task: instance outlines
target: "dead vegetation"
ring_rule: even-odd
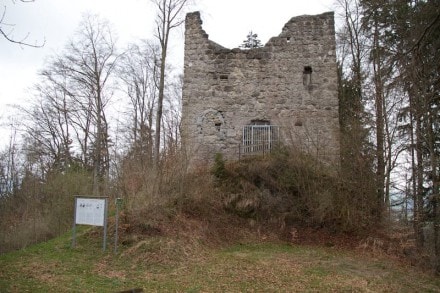
[[[386,255],[401,259],[411,259],[411,263],[416,265],[423,264],[415,250],[412,235],[408,230],[389,230],[389,226],[374,221],[372,208],[359,199],[360,194],[365,198],[366,191],[356,192],[362,182],[347,182],[338,173],[306,156],[281,149],[270,156],[249,158],[235,162],[226,162],[218,155],[214,164],[187,171],[178,156],[166,162],[158,174],[147,168],[142,168],[135,162],[127,164],[116,187],[124,200],[119,215],[119,249],[122,255],[131,256],[143,263],[154,264],[164,264],[203,256],[208,248],[222,247],[239,243],[279,242],[292,244],[311,245],[355,250],[359,252]],[[115,217],[109,217],[109,239],[113,239]],[[62,200],[70,199],[67,188]],[[70,208],[64,217],[71,218]],[[100,233],[92,229],[88,234]],[[112,212],[114,201],[110,201]],[[64,206],[70,206],[68,201]]]
[[[174,172],[163,173],[162,184],[157,185],[154,194],[144,193],[145,189],[139,184],[139,190],[134,197],[126,199],[126,207],[121,214],[120,235],[125,254],[138,254],[143,251],[148,254],[151,261],[164,262],[203,254],[204,247],[215,247],[239,243],[265,242],[269,241],[350,249],[365,253],[388,255],[400,259],[412,253],[412,235],[384,232],[381,223],[375,222],[373,205],[367,206],[359,200],[356,188],[362,183],[343,180],[337,172],[307,156],[295,154],[286,150],[281,150],[269,156],[250,158],[235,162],[226,162],[218,155],[213,165],[183,173],[179,168],[170,168]],[[365,189],[360,195],[365,197]]]

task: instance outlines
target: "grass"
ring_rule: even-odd
[[[211,247],[198,243],[187,245],[179,240],[157,236],[148,238],[130,247],[121,247],[120,252],[115,256],[111,242],[106,252],[102,252],[102,237],[93,229],[81,229],[78,234],[77,248],[71,249],[70,234],[25,249],[0,256],[0,292],[114,292],[135,288],[143,288],[145,292],[372,292],[440,292],[440,279],[416,269],[385,258],[360,255],[353,251],[342,251],[337,249],[281,244],[283,243],[256,243],[240,244],[224,247]]]

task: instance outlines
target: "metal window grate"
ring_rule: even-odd
[[[246,154],[263,153],[270,152],[279,141],[279,127],[272,125],[248,125],[243,127],[243,140],[241,149],[240,153]]]

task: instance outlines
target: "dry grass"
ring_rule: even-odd
[[[362,223],[366,218],[360,217],[359,207],[353,203],[348,214],[359,216],[356,219],[344,217],[346,204],[341,204],[341,200],[350,196],[344,193],[349,191],[334,172],[309,157],[282,150],[269,157],[256,157],[237,162],[227,163],[217,156],[214,166],[207,166],[188,172],[178,168],[168,168],[158,179],[162,184],[155,183],[150,185],[160,186],[156,193],[144,192],[138,193],[132,198],[127,198],[128,204],[121,215],[120,228],[121,243],[127,248],[126,253],[136,255],[147,253],[152,260],[165,261],[162,255],[170,255],[173,260],[191,255],[192,251],[200,251],[201,246],[216,247],[238,243],[246,243],[264,241],[281,241],[298,244],[317,244],[330,247],[361,248],[365,251],[379,250],[389,252],[392,243],[388,240],[387,245],[381,245],[379,240],[375,241],[375,234],[367,229],[375,223]],[[402,253],[403,248],[397,244],[392,252],[394,256]],[[176,161],[175,166],[182,165]]]
[[[325,226],[336,215],[322,212],[337,203],[331,188],[323,188],[322,183],[331,182],[334,177],[316,168],[304,169],[307,164],[291,168],[295,158],[280,157],[273,159],[263,158],[226,165],[221,180],[213,180],[213,176],[204,168],[188,174],[177,168],[164,174],[149,188],[140,184],[126,194],[125,205],[121,211],[118,254],[114,256],[110,240],[108,252],[101,252],[101,229],[91,229],[78,232],[77,247],[70,249],[70,234],[24,250],[0,256],[0,292],[111,292],[133,288],[143,288],[148,292],[336,292],[344,291],[367,292],[440,292],[440,281],[428,273],[423,272],[394,257],[390,258],[389,243],[396,243],[401,240],[384,239],[378,233],[364,238],[335,230],[338,225]],[[305,192],[323,191],[318,195],[327,199],[323,205],[304,198]],[[108,239],[113,239],[115,220],[110,218]],[[298,219],[309,215],[311,222]]]
[[[346,292],[440,292],[440,280],[434,276],[420,271],[403,263],[379,256],[373,257],[369,254],[335,248],[283,244],[279,242],[253,241],[254,243],[207,246],[196,241],[188,243],[188,239],[177,239],[157,236],[147,238],[129,247],[121,249],[119,255],[114,255],[111,250],[105,253],[101,252],[99,242],[90,232],[80,237],[78,247],[73,250],[69,247],[69,237],[67,236],[22,251],[0,256],[0,292],[114,292],[131,288],[143,288],[145,292]]]

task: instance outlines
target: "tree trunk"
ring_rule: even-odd
[[[156,121],[155,144],[154,154],[155,158],[154,160],[156,168],[159,164],[160,160],[160,155],[161,133],[161,126],[163,110],[164,91],[165,85],[165,80],[166,58],[167,54],[166,54],[168,42],[168,38],[169,28],[167,28],[166,37],[161,43],[162,53],[161,55],[160,74],[159,86],[158,103],[156,115]]]
[[[157,17],[157,37],[160,42],[161,48],[160,73],[158,93],[159,92],[157,111],[156,114],[156,126],[154,154],[155,155],[154,162],[155,166],[158,167],[160,160],[161,132],[161,127],[163,108],[163,104],[165,88],[165,76],[167,52],[169,39],[170,30],[181,25],[184,21],[179,19],[179,16],[186,5],[187,0],[153,0],[159,10]]]
[[[379,40],[379,30],[377,21],[375,19],[373,49],[373,68],[374,72],[375,94],[376,130],[376,144],[377,168],[376,172],[377,188],[377,201],[378,217],[380,220],[383,210],[385,179],[385,170],[384,147],[384,111],[383,86],[381,72],[381,60]]]

